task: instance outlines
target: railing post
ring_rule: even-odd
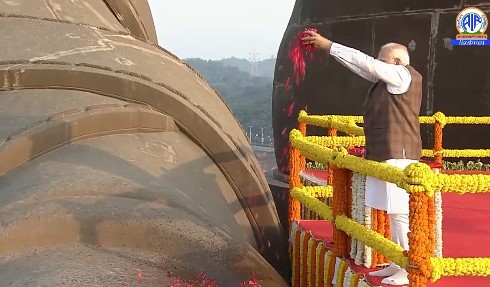
[[[434,155],[434,161],[437,163],[442,164],[443,154],[442,137],[443,139],[443,129],[446,123],[446,118],[444,114],[440,112],[436,112],[433,116],[434,120],[434,151],[433,149]]]
[[[429,206],[431,206],[430,201],[432,200],[426,192],[410,192],[409,209],[409,224],[410,232],[408,236],[409,240],[409,250],[408,254],[409,264],[408,271],[409,287],[425,287],[432,273],[431,257],[433,256],[434,251],[433,242],[430,238],[431,231],[430,230],[434,228],[434,209]]]
[[[299,149],[296,148],[290,145],[289,152],[289,164],[290,168],[289,175],[289,189],[291,190],[302,185],[300,177],[300,171],[305,169],[306,165],[306,160],[304,156],[301,156]],[[289,197],[288,221],[289,233],[291,232],[291,226],[294,221],[301,219],[301,207],[299,201],[290,196]],[[306,123],[299,123],[299,129],[303,135],[306,135]]]
[[[300,154],[299,156],[300,158],[300,169],[298,172],[302,171],[301,170],[305,170],[306,166],[306,158]],[[307,127],[306,123],[299,123],[298,129],[299,129],[303,136],[306,136]]]
[[[298,149],[290,145],[289,152],[290,167],[289,180],[289,187],[290,191],[295,188],[301,186],[300,175],[299,177],[300,159],[300,154]],[[288,223],[290,233],[291,229],[291,226],[293,222],[300,219],[300,205],[299,201],[294,198],[289,194]]]
[[[443,129],[442,124],[438,121],[436,120],[434,124],[434,161],[439,164],[443,163],[442,162],[443,154],[442,139],[443,133]]]
[[[328,164],[327,171],[327,184],[331,186],[333,186],[333,180],[335,176],[335,171],[336,169],[334,165],[332,164]],[[327,134],[329,137],[333,137],[337,136],[337,130],[332,128],[328,128]],[[332,204],[333,198],[327,198],[326,200],[326,204],[332,207],[333,203]],[[331,145],[329,148],[333,148]]]
[[[386,211],[372,208],[372,230],[377,232],[386,238],[391,239],[391,227],[390,218]],[[378,252],[374,249],[372,249],[372,258],[371,267],[374,268],[381,264],[389,263],[390,260]]]
[[[329,163],[327,171],[328,177],[327,181],[328,185],[332,185],[334,176],[334,166],[330,164]],[[329,137],[333,137],[337,136],[337,130],[332,128],[328,128],[328,130],[327,134]],[[332,148],[334,147],[330,147],[328,148]]]
[[[351,218],[351,211],[352,195],[351,188],[352,172],[348,169],[333,167],[335,175],[333,179],[333,190],[332,211],[334,220],[336,216],[345,215]],[[334,243],[333,250],[333,256],[338,257],[348,257],[350,253],[350,237],[343,231],[333,226],[333,239]]]

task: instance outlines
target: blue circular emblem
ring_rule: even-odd
[[[456,19],[456,27],[460,35],[461,34],[474,34],[472,35],[484,34],[487,29],[488,25],[488,19],[485,13],[481,10],[477,8],[473,7],[469,7],[462,10],[458,15]]]

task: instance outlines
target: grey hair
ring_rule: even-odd
[[[410,63],[410,59],[408,50],[406,46],[396,43],[387,43],[381,47],[380,51],[385,51],[390,52],[392,57],[400,60],[400,64],[404,66],[409,65]]]

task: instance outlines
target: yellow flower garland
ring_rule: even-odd
[[[357,287],[361,278],[361,275],[358,273],[354,273],[352,279],[351,277],[351,282],[350,286],[347,287]]]
[[[327,283],[333,279],[329,277],[329,271],[331,267],[330,265],[333,264],[335,265],[335,260],[332,261],[332,254],[331,250],[327,251],[324,261],[325,259],[326,264],[324,264],[325,268],[324,269],[324,286],[332,285]]]
[[[336,282],[335,286],[343,286],[344,278],[344,273],[346,272],[348,265],[347,267],[347,263],[345,260],[341,260],[341,262],[339,265],[337,273]]]
[[[404,268],[408,265],[408,258],[404,254],[403,249],[398,245],[392,241],[386,238],[382,235],[374,231],[368,229],[364,226],[356,222],[345,216],[337,216],[335,220],[335,225],[346,233],[353,238],[360,241],[366,245],[376,250],[380,253],[387,257],[400,266]]]
[[[490,117],[486,116],[446,116],[441,112],[437,112],[431,116],[420,116],[418,121],[422,124],[433,124],[438,121],[443,128],[447,124],[464,124],[466,125],[471,124],[473,125],[490,124]],[[328,124],[333,121],[343,123],[349,123],[354,124],[359,123],[363,123],[363,116],[335,115],[309,115],[304,111],[300,111],[298,119],[299,122],[317,126],[326,127],[333,127]],[[338,129],[340,131],[345,132],[344,130]]]
[[[304,136],[297,130],[293,129],[290,134],[290,140],[292,145],[300,150],[301,154],[307,158],[326,164],[333,164],[340,168],[346,168],[356,172],[362,173],[371,176],[381,176],[381,179],[399,184],[404,184],[404,176],[403,171],[395,167],[382,163],[366,160],[355,156],[349,155],[345,149],[339,151],[326,147],[311,143],[304,139]]]
[[[437,112],[432,116],[420,116],[419,118],[419,122],[423,124],[434,124],[435,122],[439,122],[443,128],[447,124],[446,120],[446,116],[443,113],[439,112]]]
[[[329,198],[333,196],[333,187],[328,185],[324,185],[326,186],[306,186],[293,188],[292,192],[294,191],[295,195],[300,193],[308,197],[319,198]]]
[[[433,267],[432,277],[430,278],[433,282],[437,280],[442,276],[483,276],[487,277],[490,276],[490,258],[431,258],[431,262]]]
[[[292,130],[290,134],[290,140],[292,145],[300,150],[301,154],[308,158],[324,164],[332,164],[340,168],[346,168],[350,170],[378,178],[382,180],[394,183],[410,192],[428,192],[430,197],[435,191],[450,192],[454,192],[462,194],[467,193],[490,192],[490,175],[475,174],[471,175],[461,175],[435,174],[428,165],[421,163],[411,164],[404,170],[382,163],[368,160],[347,154],[346,149],[336,150],[308,142],[298,130]]]
[[[317,199],[316,197],[302,193],[301,189],[296,188],[291,191],[290,195],[296,199],[304,205],[305,207],[319,215],[322,218],[326,220],[333,221],[333,218],[332,209],[323,202]]]
[[[308,141],[308,142],[317,144],[318,145],[330,147],[331,146],[356,147],[354,146],[365,146],[365,137],[363,136],[337,136],[333,137],[323,136],[308,136],[304,138]]]
[[[300,253],[300,262],[299,269],[300,279],[299,281],[300,285],[298,286],[306,286],[309,279],[308,264],[309,266],[308,262],[310,258],[311,253],[310,252],[310,244],[311,234],[303,231],[301,232]]]
[[[401,266],[405,267],[407,264],[407,259],[403,254],[403,249],[398,245],[381,235],[350,219],[345,216],[337,216],[335,219],[335,224],[337,227],[345,232],[350,236],[375,249]],[[331,221],[334,221],[332,213],[332,209],[323,202],[314,197],[305,195],[301,193],[300,189],[294,189],[290,194],[309,209],[320,215],[321,218]]]
[[[311,237],[309,242],[308,249],[308,256],[307,275],[308,277],[307,282],[307,286],[315,286],[316,284],[317,273],[316,272],[318,261],[316,257],[317,257],[317,246],[321,243],[316,239],[312,237]]]
[[[299,286],[300,280],[300,260],[301,236],[301,232],[299,228],[294,229],[293,237],[293,244],[291,260],[292,274],[292,279],[291,279],[293,286]]]
[[[445,149],[441,151],[444,157],[455,158],[467,158],[471,157],[480,158],[490,157],[490,149],[464,149],[460,150],[456,149]],[[432,157],[434,156],[436,152],[432,150],[427,149],[423,149],[422,154],[423,157]]]
[[[490,117],[486,116],[446,116],[441,112],[437,112],[432,116],[423,116],[419,117],[420,123],[425,124],[434,124],[437,120],[443,127],[447,124],[463,124],[467,125],[470,124],[475,125],[486,124],[490,124]]]
[[[325,271],[325,265],[320,263],[324,261],[324,259],[322,256],[323,252],[325,251],[325,247],[323,246],[323,242],[321,242],[317,245],[316,252],[316,263],[317,261],[316,267],[316,271],[315,269],[316,274],[315,279],[316,277],[316,282],[312,285],[310,286],[322,286],[323,284],[323,275]]]
[[[351,135],[355,135],[360,136],[364,135],[363,128],[356,125],[356,122],[362,122],[362,116],[321,116],[310,116],[304,111],[300,111],[298,119],[299,122],[321,127],[331,128]]]

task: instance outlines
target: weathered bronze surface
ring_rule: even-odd
[[[0,2],[0,34],[2,50],[0,54],[0,250],[0,281],[2,286],[183,286],[237,286],[252,279],[261,279],[261,286],[288,286],[272,265],[287,274],[288,258],[286,241],[268,185],[243,131],[221,98],[200,76],[169,52],[158,46],[152,18],[147,2],[142,0],[10,0]],[[176,285],[178,281],[194,282],[189,285]]]

